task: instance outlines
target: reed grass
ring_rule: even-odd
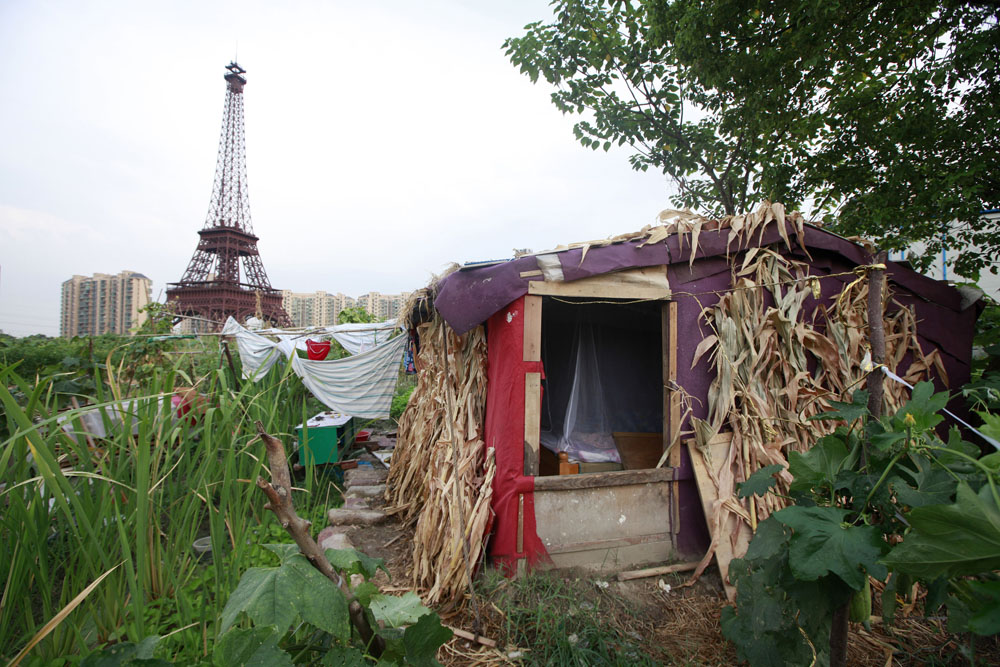
[[[307,395],[296,376],[274,370],[258,383],[237,382],[227,368],[216,368],[197,380],[182,371],[180,359],[172,367],[160,367],[141,383],[118,381],[132,376],[128,366],[140,360],[126,359],[116,367],[97,369],[96,396],[80,397],[83,407],[57,413],[58,399],[51,377],[29,382],[8,366],[0,366],[0,395],[10,435],[0,445],[0,656],[5,662],[22,650],[34,634],[102,576],[106,577],[31,650],[29,659],[37,662],[89,653],[100,646],[121,641],[137,642],[150,635],[169,636],[159,644],[165,657],[189,664],[209,659],[215,634],[215,622],[243,572],[263,559],[259,543],[282,540],[273,517],[265,513],[253,482],[263,470],[263,445],[255,441],[254,420],[289,442],[292,429],[308,414]],[[335,487],[309,470],[295,501],[305,515],[318,516],[337,499]],[[80,417],[86,409],[127,405],[135,427],[118,427],[105,415],[106,438],[86,437]],[[178,387],[194,385],[205,400],[192,411],[198,419],[177,419],[169,400]],[[210,535],[213,557],[211,564],[200,563],[192,548],[193,540]],[[70,436],[60,427],[59,418],[72,420],[77,434]]]

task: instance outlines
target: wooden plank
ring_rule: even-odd
[[[671,301],[668,305],[669,347],[669,380],[671,389],[670,396],[670,420],[671,424],[670,441],[671,445],[670,466],[675,469],[679,468],[681,464],[681,453],[680,432],[682,427],[681,422],[681,393],[673,388],[677,386],[677,303]],[[678,533],[680,529],[679,492],[679,485],[675,484],[672,488],[672,500],[671,504],[674,532]]]
[[[516,553],[523,553],[523,539],[524,517],[524,495],[519,493],[518,500],[518,517],[517,524],[516,547]]]
[[[532,270],[528,271],[523,271],[518,274],[522,278],[534,277],[543,275],[543,272],[540,270]]]
[[[697,485],[708,527],[715,549],[715,557],[724,585],[727,596],[730,601],[735,601],[736,589],[731,584],[728,576],[729,566],[733,558],[744,556],[753,532],[745,522],[730,514],[725,521],[717,522],[717,512],[721,510],[717,489],[713,480],[713,474],[717,479],[722,466],[728,463],[727,453],[732,438],[731,434],[718,434],[725,437],[715,437],[708,444],[709,456],[715,469],[710,472],[705,458],[692,439],[686,441]],[[735,547],[733,538],[735,533]]]
[[[624,537],[620,538],[567,543],[549,546],[546,549],[549,554],[557,554],[600,549],[606,549],[658,542],[671,543],[671,533],[655,533],[651,534]]]
[[[668,561],[676,557],[667,517],[671,481],[613,486],[604,485],[591,488],[546,490],[536,487],[534,493],[537,534],[557,567],[581,567],[615,571]],[[654,472],[650,477],[668,472],[669,471],[627,471],[605,474],[629,479],[632,472]],[[583,474],[559,479],[574,479],[600,476]],[[535,482],[548,481],[553,478],[537,478]]]
[[[491,648],[494,648],[498,645],[496,641],[455,627],[446,625],[446,627],[452,631],[456,636],[470,641],[474,641],[484,646]]]
[[[528,285],[528,295],[543,295],[567,297],[586,297],[632,299],[670,299],[671,293],[666,277],[665,266],[652,266],[588,277],[568,282],[546,281],[531,281]]]
[[[524,474],[528,476],[537,476],[539,468],[541,392],[540,384],[541,374],[536,372],[525,373],[524,435]]]
[[[620,572],[617,576],[618,581],[624,581],[686,571],[691,571],[696,569],[701,561],[693,561],[691,562],[685,562],[636,570]]]
[[[663,425],[662,429],[663,445],[663,453],[667,451],[671,441],[672,434],[670,418],[671,414],[670,406],[671,390],[671,361],[670,350],[674,339],[670,336],[669,315],[670,302],[661,305],[661,324],[662,382],[663,386],[662,395],[662,415]]]
[[[606,573],[608,577],[622,570],[670,560],[676,558],[676,553],[671,541],[662,541],[635,545],[551,554],[552,568],[559,569],[578,569],[598,573]]]
[[[541,296],[524,296],[524,317],[523,360],[527,362],[541,361],[541,335],[542,301]]]
[[[680,464],[680,445],[679,438],[681,427],[681,396],[679,392],[671,390],[670,395],[670,443],[674,444],[671,454],[671,466],[677,468]],[[670,388],[676,386],[677,376],[677,302],[671,302],[667,304],[668,316],[669,338],[669,373],[668,380]]]
[[[624,486],[672,481],[674,477],[674,471],[669,468],[654,468],[639,470],[629,470],[601,473],[591,473],[574,475],[543,477],[535,478],[535,491],[554,491]]]

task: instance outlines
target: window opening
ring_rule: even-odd
[[[663,404],[663,343],[661,331],[661,301],[594,304],[592,300],[545,297],[542,310],[542,358],[546,376],[542,396],[540,475],[559,474],[559,452],[565,452],[565,462],[578,465],[577,472],[601,472],[655,467],[662,450]]]

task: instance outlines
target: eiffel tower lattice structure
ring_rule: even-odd
[[[180,281],[171,284],[167,291],[167,300],[177,315],[190,317],[198,330],[218,329],[229,315],[241,322],[250,316],[256,316],[277,326],[288,326],[292,323],[283,308],[280,292],[271,286],[257,248],[258,237],[253,233],[248,196],[244,132],[243,89],[246,83],[245,70],[232,61],[226,68],[227,92],[213,192],[205,225],[199,232],[199,243]]]

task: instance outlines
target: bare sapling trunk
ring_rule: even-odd
[[[876,420],[881,417],[884,391],[884,373],[882,369],[885,359],[885,338],[883,304],[883,286],[885,271],[886,252],[882,251],[873,256],[868,272],[867,318],[869,327],[872,368],[867,379],[867,387],[869,392],[868,409],[871,418]],[[845,667],[847,663],[848,623],[849,619],[848,608],[849,601],[834,610],[830,635],[830,667]],[[868,444],[866,435],[861,448],[861,466],[864,470],[867,465]]]
[[[287,533],[291,536],[303,555],[325,576],[337,585],[347,598],[350,619],[371,654],[377,658],[384,651],[384,641],[374,633],[361,604],[357,601],[342,577],[336,572],[320,547],[309,532],[310,522],[298,516],[292,502],[291,476],[283,443],[266,432],[262,423],[258,420],[255,424],[260,437],[265,444],[271,476],[271,483],[259,476],[256,482],[268,498],[268,503],[263,507],[273,512]]]

